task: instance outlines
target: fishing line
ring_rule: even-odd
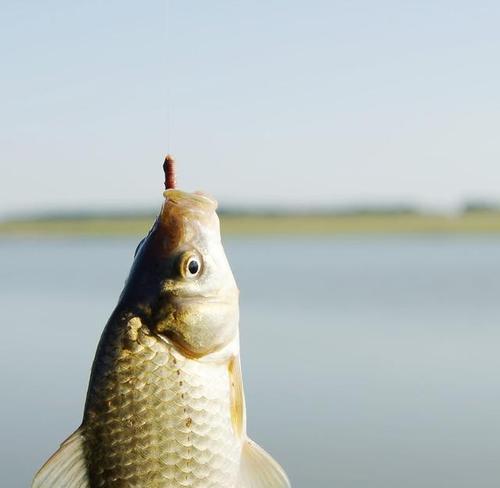
[[[171,153],[172,133],[172,114],[173,110],[172,89],[172,84],[169,67],[171,48],[171,28],[172,24],[171,20],[172,10],[172,4],[170,0],[165,0],[165,37],[164,60],[165,85],[164,92],[165,102],[166,134],[166,145],[167,153]]]

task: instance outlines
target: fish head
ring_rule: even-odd
[[[137,311],[152,333],[173,344],[188,357],[200,357],[223,348],[237,336],[239,316],[238,296],[239,292],[221,242],[220,225],[216,212],[217,202],[210,197],[200,193],[189,193],[175,189],[169,189],[164,192],[165,199],[159,216],[147,237],[139,244],[130,275],[121,298],[128,309]]]

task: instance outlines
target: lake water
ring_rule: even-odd
[[[500,237],[410,237],[275,238],[226,240],[226,250],[241,290],[241,342],[250,434],[284,465],[295,488],[463,488],[498,488],[500,484]],[[0,432],[1,487],[26,487],[37,468],[80,423],[90,368],[99,336],[121,290],[136,246],[136,240],[4,240],[0,241],[0,309],[2,314]]]

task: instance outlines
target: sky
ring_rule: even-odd
[[[162,160],[171,151],[178,161],[178,182],[180,189],[206,191],[228,206],[342,206],[409,202],[427,208],[453,209],[468,199],[500,200],[500,28],[500,3],[496,1],[421,0],[417,1],[213,1],[152,0],[147,2],[120,0],[74,2],[50,0],[42,1],[1,1],[0,56],[2,60],[0,128],[0,217],[47,211],[67,212],[79,209],[144,209],[159,206],[162,199]]]

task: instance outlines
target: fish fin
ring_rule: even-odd
[[[228,368],[231,384],[231,418],[234,431],[239,438],[246,434],[246,423],[245,402],[242,379],[240,361],[239,356],[235,356],[230,360]]]
[[[279,464],[265,451],[259,445],[248,439],[243,445],[240,468],[239,480],[236,488],[290,488],[290,483],[286,474]]]
[[[36,474],[32,484],[32,488],[89,488],[89,483],[81,429],[78,429],[67,439],[62,443],[58,451],[55,452]]]

